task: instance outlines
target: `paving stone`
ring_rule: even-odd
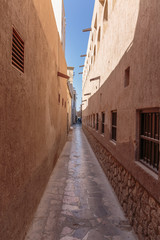
[[[137,238],[128,222],[116,197],[91,148],[87,140],[82,131],[81,127],[75,126],[73,131],[69,134],[69,140],[65,146],[63,151],[53,171],[47,187],[40,204],[35,215],[36,216],[26,236],[26,240],[104,240],[136,240]]]
[[[68,227],[64,227],[62,231],[61,235],[67,235],[71,234],[74,230]]]
[[[105,239],[104,235],[93,229],[94,230],[89,231],[85,237],[84,236],[83,240],[104,240]]]
[[[78,239],[70,236],[66,236],[60,239],[61,240],[80,240]]]
[[[79,239],[83,239],[83,238],[87,233],[89,230],[89,228],[79,228],[76,230],[75,231],[73,235],[73,237],[75,237]]]

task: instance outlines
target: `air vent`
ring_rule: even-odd
[[[22,72],[24,72],[24,43],[20,36],[19,35],[13,27],[12,45],[12,65],[16,67],[16,68]]]

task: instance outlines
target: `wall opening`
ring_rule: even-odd
[[[99,2],[102,4],[100,5],[104,5],[104,0],[99,0]]]
[[[101,133],[104,134],[104,130],[105,120],[105,114],[106,113],[102,112],[102,124]]]
[[[106,0],[106,2],[104,12],[104,19],[103,17],[104,21],[108,21],[108,0]]]
[[[117,111],[113,111],[111,112],[112,116],[112,132],[111,139],[114,141],[118,140],[117,139]]]
[[[13,27],[12,38],[12,65],[22,72],[24,72],[24,42],[16,30]]]
[[[97,14],[96,16],[94,26],[95,29],[97,29]]]
[[[97,46],[97,50],[99,50],[101,37],[101,27],[99,27],[98,33]]]
[[[130,67],[128,67],[125,71],[125,76],[124,83],[124,87],[127,87],[129,85],[130,79]]]

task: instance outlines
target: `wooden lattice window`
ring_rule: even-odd
[[[117,139],[117,111],[112,111],[112,140],[116,141]]]
[[[105,114],[106,113],[102,112],[102,129],[101,130],[102,134],[104,134],[104,130],[105,118]]]
[[[24,72],[24,42],[15,29],[13,27],[12,38],[12,65],[22,72]]]
[[[151,168],[156,171],[158,171],[159,167],[159,144],[160,140],[159,135],[160,115],[159,111],[158,110],[156,111],[152,110],[150,111],[142,111],[140,114],[140,161]]]

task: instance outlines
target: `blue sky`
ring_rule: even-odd
[[[87,50],[88,40],[89,36],[89,32],[82,32],[83,29],[91,27],[91,23],[94,5],[95,0],[64,0],[65,11],[66,21],[66,49],[65,51],[67,64],[68,66],[75,67],[74,71],[75,73],[74,79],[74,83],[73,85],[77,92],[77,109],[78,111],[81,103],[82,89],[82,75],[78,75],[80,74],[78,73],[83,71],[83,68],[79,68],[80,65],[84,65],[84,62],[85,58],[80,57],[80,55],[85,54]]]

